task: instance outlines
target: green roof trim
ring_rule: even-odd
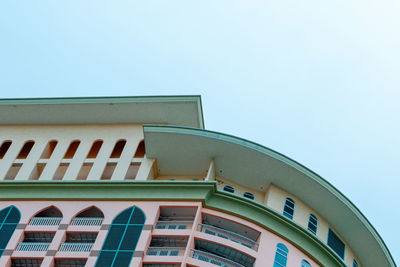
[[[50,182],[34,181],[12,181],[8,182],[2,181],[0,185],[0,200],[16,200],[20,201],[27,200],[95,200],[110,201],[117,200],[158,201],[202,201],[205,207],[225,212],[248,220],[276,234],[290,242],[323,266],[337,266],[346,267],[345,263],[329,248],[307,230],[280,214],[254,201],[217,190],[216,182],[192,181],[132,181],[128,182],[112,181],[54,181]]]
[[[319,184],[325,190],[333,195],[340,201],[351,211],[374,238],[384,254],[385,255],[388,266],[396,266],[396,265],[392,256],[386,245],[376,230],[368,220],[356,206],[345,196],[331,184],[319,175],[296,161],[282,154],[271,149],[251,141],[230,135],[208,130],[186,127],[162,125],[144,125],[144,133],[163,133],[198,136],[213,139],[228,143],[234,144],[256,151],[280,161],[302,173]],[[361,255],[357,255],[363,266],[367,266],[368,262],[363,261]]]
[[[194,127],[204,128],[204,121],[201,98],[201,95],[176,95],[174,96],[131,96],[109,97],[82,97],[38,98],[23,98],[17,99],[13,98],[7,99],[0,99],[0,107],[4,112],[10,112],[15,113],[15,110],[4,110],[2,109],[31,106],[36,107],[35,110],[37,110],[44,105],[74,105],[78,105],[88,107],[84,104],[101,104],[106,105],[151,103],[155,104],[159,103],[162,104],[185,103],[191,102],[195,104],[196,110],[192,120],[196,119],[197,121],[194,126],[188,125]],[[164,113],[168,114],[168,110],[163,110]],[[24,122],[24,124],[29,124],[29,121]],[[28,113],[33,113],[29,109]],[[21,110],[17,111],[21,113]],[[158,123],[157,121],[152,123]],[[175,122],[170,124],[176,124]]]

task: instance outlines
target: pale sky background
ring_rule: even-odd
[[[400,173],[400,0],[368,0],[294,1],[290,0],[238,1],[231,0],[195,1],[102,1],[98,0],[38,1],[5,0],[0,2],[0,98],[88,96],[108,96],[200,94],[202,98],[206,128],[246,138],[276,150],[294,159],[321,175],[347,196],[364,214],[383,238],[397,263],[400,259],[399,201]]]

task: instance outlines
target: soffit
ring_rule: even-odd
[[[160,175],[205,175],[211,160],[214,160],[217,175],[228,179],[240,185],[263,191],[272,183],[298,197],[327,220],[330,224],[345,239],[364,266],[391,266],[390,253],[374,228],[355,206],[343,195],[325,180],[305,167],[279,153],[249,141],[219,133],[197,129],[167,126],[149,126],[144,126],[144,132],[147,157],[157,159],[157,167]]]
[[[58,124],[168,124],[200,128],[204,128],[202,109],[200,96],[155,96],[151,97],[104,97],[82,98],[56,98],[34,99],[0,99],[0,125],[16,125],[37,124],[41,125]]]

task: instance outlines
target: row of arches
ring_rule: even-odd
[[[31,151],[35,143],[33,140],[29,140],[24,143],[17,156],[16,159],[26,159]],[[58,143],[58,140],[52,140],[48,142],[41,155],[39,159],[49,159],[52,155]],[[116,142],[112,151],[109,158],[120,158],[126,143],[126,139],[121,139]],[[77,150],[81,142],[80,140],[73,140],[69,145],[63,157],[65,159],[71,159],[74,157]],[[94,141],[86,157],[87,158],[96,158],[102,146],[104,141],[100,139]],[[0,149],[0,159],[3,159],[8,151],[12,144],[12,140],[6,140],[1,144]],[[135,152],[134,157],[137,158],[143,158],[145,154],[145,149],[144,140],[141,140]]]
[[[60,222],[61,218],[63,218],[63,216],[62,212],[58,208],[54,206],[50,206],[38,212],[34,215],[32,217],[30,221],[30,224],[37,225],[39,220],[46,218],[50,219],[51,218],[56,218],[60,220],[55,220],[56,222]],[[104,219],[104,213],[98,208],[94,206],[91,206],[79,212],[74,216],[73,217],[71,223],[76,218],[99,218]]]

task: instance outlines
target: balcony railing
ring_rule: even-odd
[[[192,249],[191,252],[191,256],[192,258],[211,263],[212,264],[225,267],[243,267],[245,266],[238,263],[223,257],[210,253]]]
[[[184,254],[185,248],[186,247],[149,247],[147,251],[146,255],[153,256],[181,256]]]
[[[158,221],[155,227],[157,229],[173,229],[180,230],[189,229],[192,227],[193,221]]]
[[[258,243],[248,238],[236,233],[220,228],[205,224],[199,224],[198,229],[198,231],[203,232],[207,234],[214,235],[223,238],[227,239],[240,244],[257,251],[258,249]]]
[[[71,225],[86,226],[99,226],[102,224],[103,218],[95,218],[77,217],[79,218],[74,218],[71,223]]]
[[[29,223],[29,225],[59,225],[62,218],[60,217],[33,217]]]
[[[59,251],[66,252],[90,252],[93,245],[93,243],[62,243],[60,247]]]
[[[26,242],[21,242],[23,243],[19,243],[16,249],[16,251],[47,251],[50,244],[51,243],[44,243]]]

